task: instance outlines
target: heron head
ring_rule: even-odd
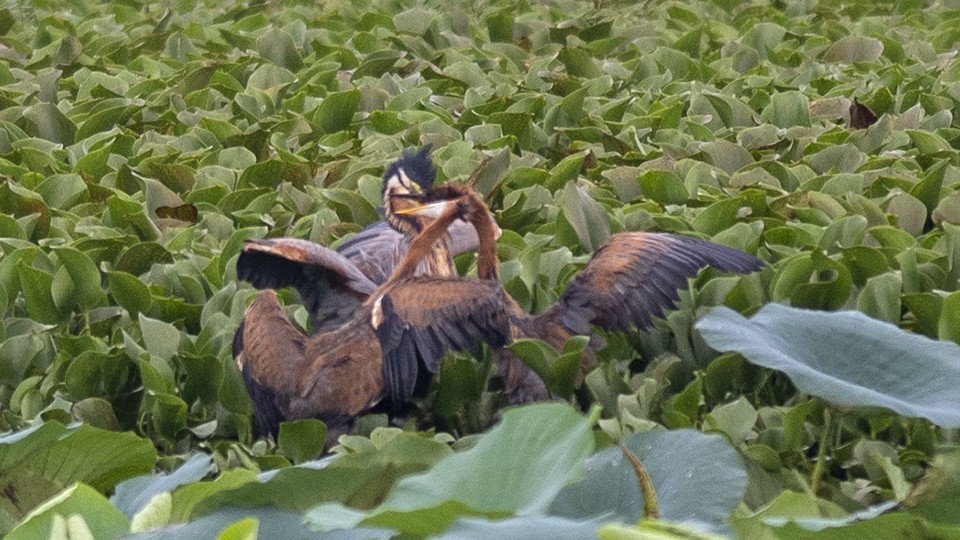
[[[416,213],[402,212],[402,210],[410,208],[413,200],[406,196],[421,194],[426,189],[432,188],[436,175],[436,171],[429,157],[430,147],[428,146],[418,151],[409,150],[403,153],[399,159],[388,166],[384,176],[382,193],[384,204],[384,213],[387,220],[394,229],[409,234],[414,234],[422,229],[424,224]]]

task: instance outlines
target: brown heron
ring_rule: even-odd
[[[406,151],[385,170],[382,192],[385,220],[369,226],[345,242],[335,251],[310,241],[288,238],[250,240],[245,243],[237,262],[237,276],[260,289],[295,288],[310,316],[312,329],[318,333],[337,328],[350,320],[370,294],[386,281],[408,249],[411,239],[426,227],[430,218],[402,211],[411,204],[403,197],[433,186],[436,174],[427,147],[419,151]],[[474,228],[457,219],[423,256],[414,275],[455,275],[452,256],[477,249],[478,241]],[[241,371],[248,391],[254,403],[254,421],[258,433],[277,433],[282,416],[272,407],[255,405],[275,401],[274,388],[261,386],[246,360],[244,336],[248,318],[246,314],[234,336],[233,355]],[[291,323],[272,307],[262,306],[247,313],[264,313],[264,318],[284,327]],[[277,369],[283,369],[288,356],[283,340],[278,340],[274,346]],[[264,342],[257,354],[268,355],[270,345]],[[259,366],[264,370],[266,365],[261,359]]]
[[[401,215],[415,215],[427,218],[429,222],[410,243],[408,250],[387,280],[373,291],[346,322],[335,328],[308,336],[286,316],[273,290],[261,292],[246,310],[238,336],[243,351],[237,358],[253,400],[256,419],[261,430],[277,431],[280,421],[317,417],[327,423],[331,436],[346,429],[355,417],[379,403],[384,394],[383,359],[396,347],[403,348],[400,356],[414,355],[428,366],[437,366],[447,350],[476,350],[482,341],[499,348],[508,342],[510,332],[503,289],[494,281],[463,281],[458,278],[414,275],[420,262],[431,253],[452,222],[465,215],[466,205],[447,204],[439,214],[429,204],[398,210]],[[438,337],[428,348],[404,339],[389,341],[377,336],[384,323],[390,328],[403,328],[415,333],[425,332]],[[489,213],[472,212],[473,219],[489,223],[482,233],[495,236],[479,239],[482,245],[494,246],[498,231]]]
[[[402,196],[432,187],[435,180],[436,172],[429,158],[430,147],[417,151],[408,151],[386,168],[382,190],[385,220],[369,226],[340,245],[335,252],[314,242],[291,238],[256,239],[245,242],[237,262],[237,276],[259,289],[295,288],[311,318],[312,327],[316,330],[334,328],[349,319],[367,296],[388,278],[408,248],[410,240],[426,226],[425,218],[414,214],[397,212],[409,204]],[[455,275],[452,256],[477,249],[477,237],[472,227],[461,221],[452,223],[447,235],[438,240],[415,271],[417,275]]]
[[[494,227],[485,204],[466,186],[446,185],[425,191],[420,200],[441,208],[454,202],[467,210],[466,219],[475,226],[479,239],[477,270],[481,280],[497,284],[497,293],[509,318],[511,338],[538,338],[558,349],[573,335],[591,335],[591,326],[616,331],[647,327],[668,308],[673,308],[679,297],[678,291],[706,265],[728,272],[753,272],[765,264],[755,257],[734,249],[693,237],[662,233],[628,232],[612,235],[594,254],[584,269],[570,283],[557,302],[540,315],[530,316],[500,287],[497,266]],[[421,365],[435,374],[440,364],[420,355],[422,351],[440,350],[445,337],[467,329],[457,327],[450,321],[410,326],[401,319],[389,316],[393,305],[383,301],[383,322],[377,328],[384,354],[384,381],[389,399],[394,403],[406,402],[412,396]],[[504,377],[509,403],[547,400],[550,396],[544,382],[506,348],[493,353]],[[464,310],[470,309],[465,300],[458,300],[457,287],[467,287],[468,280],[446,280],[443,295]],[[589,351],[581,363],[581,374],[594,363]],[[414,305],[423,296],[406,299]]]

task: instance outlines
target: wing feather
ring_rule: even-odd
[[[260,289],[296,288],[305,307],[312,316],[315,328],[342,322],[358,309],[362,303],[376,288],[376,284],[365,276],[349,259],[338,253],[310,241],[287,238],[252,240],[246,242],[237,261],[237,276]]]
[[[406,252],[409,245],[409,239],[403,234],[391,228],[386,221],[381,221],[368,226],[339,246],[336,250],[349,260],[365,275],[373,282],[379,285],[386,281]],[[475,230],[469,223],[458,220],[451,224],[445,240],[452,257],[463,253],[476,251],[479,241]],[[418,269],[418,274],[424,273]]]
[[[485,342],[494,347],[503,347],[511,338],[504,293],[498,282],[437,278],[411,280],[399,283],[380,299],[381,320],[376,329],[384,357],[384,376],[388,399],[396,409],[412,398],[421,368],[433,374],[438,372],[442,358],[449,350],[462,350],[479,351],[480,343]]]
[[[573,279],[554,307],[545,314],[554,318],[573,333],[585,334],[591,324],[610,330],[626,331],[633,327],[642,328],[650,327],[653,317],[661,317],[666,309],[674,308],[679,296],[678,290],[686,287],[688,279],[694,277],[703,267],[710,266],[726,272],[752,272],[760,269],[764,264],[760,259],[738,250],[693,237],[661,233],[632,232],[613,235],[598,250],[582,272]]]
[[[294,384],[294,373],[303,359],[306,337],[301,330],[290,322],[272,289],[259,294],[247,309],[242,322],[234,339],[233,353],[253,403],[255,423],[258,433],[278,434],[279,424],[285,414],[290,391]]]

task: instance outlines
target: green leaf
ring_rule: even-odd
[[[567,405],[551,403],[527,406],[506,411],[501,422],[488,433],[471,449],[448,457],[438,463],[428,472],[403,478],[383,503],[370,514],[344,513],[339,506],[322,506],[307,514],[308,521],[322,527],[343,523],[342,519],[360,520],[418,534],[442,531],[459,515],[496,514],[525,514],[542,512],[565,485],[583,475],[583,463],[593,446],[589,420],[582,417]]]
[[[737,400],[717,407],[704,417],[704,431],[719,431],[725,434],[734,445],[738,446],[746,442],[751,435],[759,416],[756,410],[745,397],[741,397]]]
[[[107,272],[108,286],[110,293],[118,304],[128,311],[131,316],[138,315],[147,311],[153,302],[149,288],[144,283],[134,276],[126,272]]]
[[[511,538],[569,540],[577,540],[594,537],[600,524],[599,520],[574,520],[551,516],[526,515],[512,518],[493,520],[485,520],[481,518],[462,518],[454,522],[445,533],[434,537],[439,540],[482,540],[490,538]]]
[[[902,280],[899,274],[891,272],[869,278],[857,300],[857,309],[876,319],[896,324],[901,320],[901,298]]]
[[[300,56],[290,35],[280,29],[272,28],[266,32],[257,39],[257,46],[260,55],[269,60],[279,67],[295,72],[301,68],[303,64]]]
[[[884,51],[884,45],[880,40],[871,37],[851,35],[838,40],[829,48],[825,52],[823,57],[824,61],[831,62],[853,63],[860,62],[876,62]]]
[[[926,131],[914,130],[905,130],[917,148],[922,154],[934,154],[954,150],[949,142],[937,134]]]
[[[686,526],[657,519],[645,519],[638,524],[631,526],[616,524],[606,524],[597,531],[597,537],[601,540],[717,540],[726,537],[703,532],[696,524]]]
[[[325,97],[317,109],[314,116],[316,122],[324,133],[334,133],[349,128],[354,116],[359,107],[361,94],[359,88],[342,92],[331,93]]]
[[[953,292],[943,300],[939,319],[938,334],[940,339],[947,340],[960,344],[960,292]]]
[[[587,153],[579,153],[567,157],[562,160],[551,170],[549,175],[544,184],[550,191],[556,191],[566,186],[572,181],[576,180],[579,175],[587,156]]]
[[[296,75],[289,70],[272,64],[264,64],[257,68],[250,76],[247,83],[247,88],[257,90],[276,93],[296,81]]]
[[[289,182],[294,185],[302,187],[308,179],[308,170],[303,164],[296,164],[274,159],[270,160],[262,161],[245,169],[237,182],[238,187],[264,187],[275,188],[283,182]]]
[[[212,461],[208,455],[201,453],[197,453],[171,473],[150,474],[129,479],[117,485],[114,494],[110,501],[130,519],[145,507],[153,497],[162,493],[172,491],[178,486],[201,480],[210,472]]]
[[[15,521],[23,518],[26,513],[71,484],[82,482],[100,491],[109,490],[121,480],[151,471],[156,463],[157,455],[152,443],[131,433],[115,433],[84,425],[70,430],[55,422],[47,422],[0,439],[0,473],[5,479],[5,496],[0,499],[0,525],[8,527],[6,516],[13,516]]]
[[[85,254],[75,249],[66,247],[60,247],[55,252],[61,265],[66,269],[72,282],[72,297],[66,305],[71,306],[76,305],[85,311],[105,303],[106,296],[102,287],[100,273],[93,261]]]
[[[588,252],[596,251],[610,235],[610,225],[609,216],[605,210],[583,190],[575,184],[570,184],[563,190],[562,201],[563,214],[576,234],[581,247]]]
[[[23,111],[23,115],[31,124],[31,132],[36,136],[65,146],[74,144],[77,128],[56,106],[50,103],[38,103]]]
[[[57,523],[57,518],[67,518],[71,522],[66,524],[70,531],[69,538],[78,538],[89,534],[91,538],[115,538],[129,531],[129,522],[119,511],[109,503],[105,497],[89,486],[82,484],[75,484],[35,509],[16,527],[5,537],[12,540],[63,537],[53,531],[61,530],[60,534],[64,533]],[[78,518],[85,523],[85,527],[77,523]]]
[[[65,319],[65,314],[60,311],[52,296],[53,276],[43,271],[26,264],[21,259],[17,266],[20,288],[25,298],[27,311],[31,318],[41,322],[55,324]]]
[[[152,354],[164,360],[168,361],[176,355],[179,349],[181,335],[177,328],[171,324],[147,317],[141,313],[138,317],[139,322],[144,344],[147,350]]]
[[[960,398],[954,390],[951,381],[960,375],[960,368],[954,360],[960,353],[960,347],[953,343],[938,341],[903,331],[891,324],[874,320],[858,312],[842,312],[828,313],[803,310],[769,303],[749,320],[726,307],[717,308],[696,325],[711,348],[725,352],[737,352],[755,364],[785,372],[799,389],[838,405],[858,407],[883,407],[905,416],[926,418],[943,427],[960,426]],[[912,362],[902,362],[908,356]]]
[[[647,170],[639,175],[638,181],[643,191],[643,196],[661,204],[682,204],[686,202],[689,197],[689,193],[684,185],[683,181],[678,175],[671,171],[657,170]]]
[[[324,448],[327,427],[321,420],[309,419],[292,422],[281,422],[278,439],[278,449],[295,463],[300,463],[309,459],[315,458],[321,454]]]
[[[762,110],[761,119],[781,128],[790,128],[796,126],[810,126],[809,101],[804,94],[795,91],[776,93],[770,97],[770,103]]]

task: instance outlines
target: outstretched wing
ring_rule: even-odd
[[[433,278],[411,280],[400,283],[374,302],[371,321],[379,339],[384,359],[383,374],[387,397],[394,408],[398,408],[410,399],[416,386],[421,364],[428,372],[436,373],[447,350],[470,350],[478,353],[481,341],[500,348],[510,341],[510,327],[504,293],[498,282],[455,279]]]
[[[352,262],[357,268],[373,282],[379,285],[386,281],[406,252],[409,244],[409,239],[403,234],[392,229],[386,221],[381,221],[368,226],[339,246],[337,251]],[[473,227],[465,222],[457,220],[448,229],[446,240],[451,256],[476,250],[479,243],[477,235]],[[418,275],[422,273],[418,267]]]
[[[298,292],[304,305],[313,318],[315,329],[329,323],[343,322],[357,310],[366,298],[376,289],[376,285],[342,255],[310,241],[287,238],[272,239],[250,240],[245,243],[237,262],[237,274],[239,278],[249,282],[259,289],[294,287]]]
[[[544,315],[554,318],[575,334],[588,334],[590,325],[596,325],[608,330],[625,331],[632,327],[643,328],[649,327],[653,317],[661,317],[665,309],[674,308],[679,297],[678,289],[686,288],[688,279],[695,276],[703,267],[711,266],[723,271],[745,273],[758,270],[765,264],[760,259],[738,250],[693,237],[661,233],[630,232],[613,235],[597,251],[582,272],[573,279],[556,304]]]

